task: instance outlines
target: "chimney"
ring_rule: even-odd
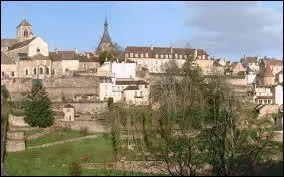
[[[173,53],[173,51],[172,46],[170,47],[171,53]]]
[[[55,53],[57,53],[57,48],[55,48]]]
[[[89,53],[87,53],[87,57],[89,60],[90,56]]]
[[[151,50],[153,50],[153,45],[151,44],[150,48],[151,46]]]
[[[77,48],[74,49],[74,50],[77,55]]]

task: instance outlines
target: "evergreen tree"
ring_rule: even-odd
[[[48,97],[43,86],[39,83],[33,85],[31,92],[27,95],[27,100],[26,98],[24,106],[25,116],[25,120],[29,125],[33,127],[37,126],[42,127],[47,127],[53,124],[53,114],[50,106],[51,102]]]

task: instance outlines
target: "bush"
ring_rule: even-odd
[[[25,120],[31,127],[35,127],[39,126],[44,128],[52,125],[53,123],[53,113],[51,109],[51,103],[44,88],[40,83],[35,83],[32,87],[32,91],[28,94],[27,98],[24,103]]]
[[[72,176],[80,176],[82,173],[82,169],[79,163],[75,162],[73,162],[69,164],[69,175]]]

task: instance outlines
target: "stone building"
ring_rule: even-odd
[[[185,61],[186,61],[187,57],[191,55],[192,56],[198,60],[208,60],[209,62],[209,56],[205,50],[201,49],[194,49],[180,48],[176,48],[168,47],[170,48],[162,47],[155,47],[151,45],[150,47],[138,47],[130,46],[126,47],[125,52],[125,58],[136,62],[137,64],[137,68],[141,68],[143,67],[148,69],[150,73],[163,73],[163,66],[168,62],[171,60],[175,60],[179,66],[182,66]],[[213,66],[213,61],[212,64]]]
[[[261,80],[261,84],[266,85],[274,85],[275,83],[275,77],[272,71],[270,66],[268,65],[267,65],[263,73],[262,72]]]
[[[258,72],[259,70],[259,63],[258,58],[257,56],[253,57],[244,56],[244,57],[240,59],[241,64],[245,67],[243,68],[251,68],[249,69],[255,72]]]
[[[240,62],[234,62],[230,64],[225,67],[226,68],[225,71],[227,75],[245,75],[246,70],[242,65]]]
[[[64,120],[67,121],[74,121],[75,115],[75,107],[69,104],[65,105],[63,108],[64,116]]]
[[[275,75],[281,71],[283,71],[283,61],[281,60],[277,60],[274,58],[272,59],[264,59],[260,60],[259,68],[259,72],[260,76],[264,74],[263,73],[265,69],[267,66],[268,65],[270,66],[272,71],[273,75]]]
[[[97,55],[101,55],[99,54],[104,51],[111,52],[112,52],[113,46],[108,30],[108,25],[107,18],[105,18],[104,26],[104,30],[103,35],[99,44],[97,48],[96,53]]]
[[[142,105],[149,105],[149,101],[150,87],[149,83],[148,83],[144,81],[141,80],[137,81],[132,81],[132,83],[128,83],[127,82],[128,86],[122,90],[122,101],[127,104]],[[118,85],[117,81],[116,84]]]

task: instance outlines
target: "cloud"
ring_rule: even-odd
[[[265,55],[267,51],[283,56],[283,5],[277,10],[270,8],[272,7],[265,6],[260,2],[251,1],[247,2],[246,1],[238,2],[217,2],[202,1],[200,2],[186,2],[186,7],[189,12],[189,16],[185,21],[185,25],[194,31],[189,35],[191,46],[207,49],[210,54],[216,56],[242,56],[245,52],[249,55]]]

